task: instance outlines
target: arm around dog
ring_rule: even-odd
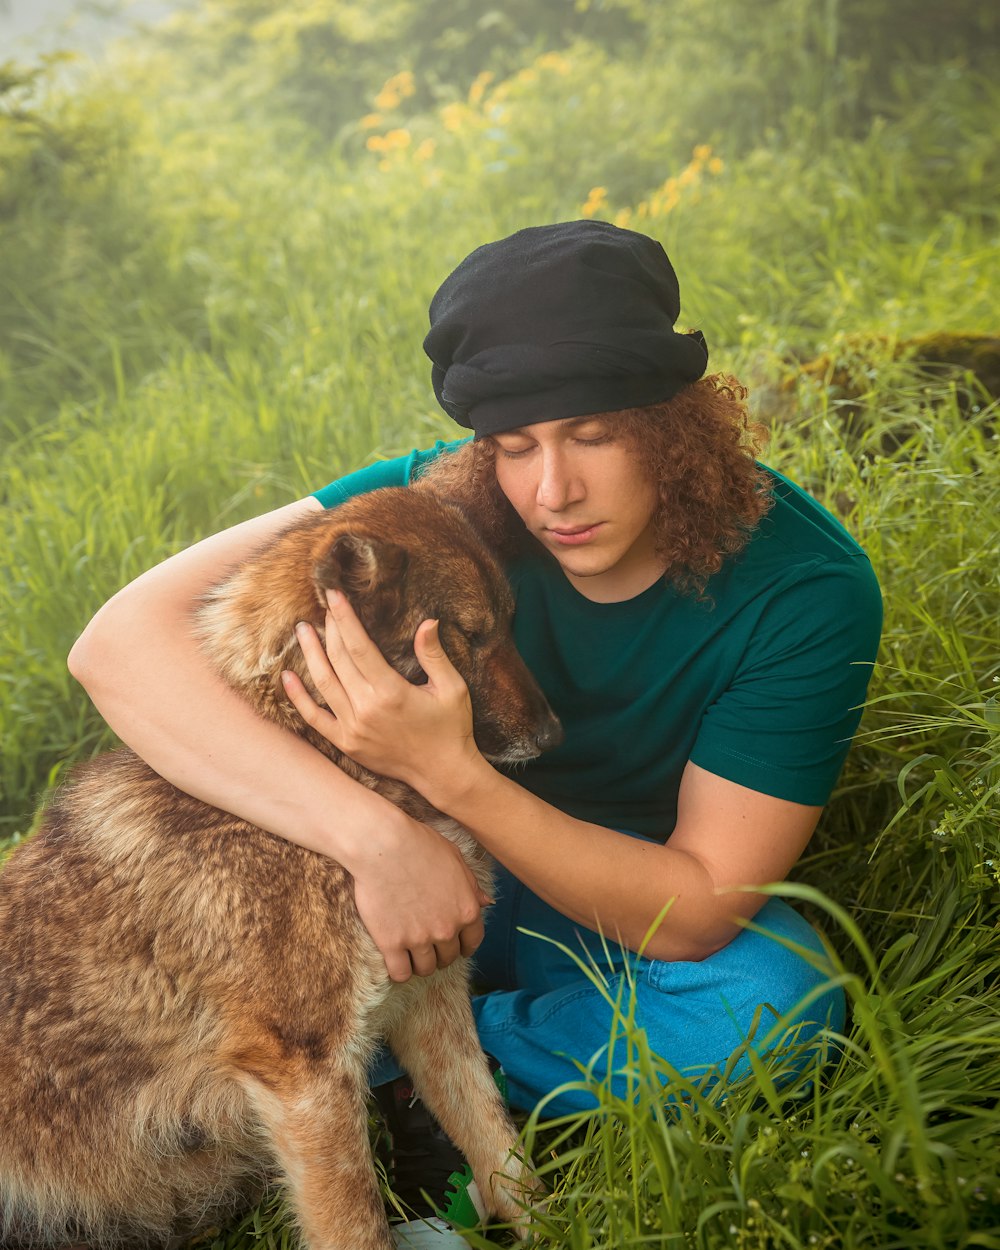
[[[223,531],[166,560],[123,589],[99,611],[70,652],[69,666],[116,734],[159,773],[187,793],[309,849],[331,856],[352,872],[359,911],[395,980],[404,980],[414,971],[424,976],[477,946],[482,936],[481,904],[485,901],[456,849],[436,832],[404,816],[395,806],[353,781],[305,741],[258,716],[209,666],[191,632],[191,617],[201,597],[226,570],[290,523],[321,509],[311,497]]]
[[[727,945],[767,899],[752,887],[782,880],[803,852],[822,808],[778,799],[737,784],[688,762],[681,782],[676,826],[664,845],[640,839],[567,815],[495,770],[475,746],[468,691],[440,643],[435,623],[425,621],[416,632],[415,651],[428,680],[424,685],[410,685],[385,663],[343,595],[329,595],[325,648],[311,628],[302,631],[299,638],[313,678],[332,712],[314,703],[297,677],[286,675],[286,689],[304,719],[346,753],[376,771],[400,778],[471,831],[482,845],[541,898],[569,918],[662,961],[698,961]]]

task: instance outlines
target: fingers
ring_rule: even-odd
[[[409,952],[413,972],[419,976],[427,976],[450,965],[462,954],[460,939],[456,937],[451,940],[413,949]]]
[[[289,699],[305,723],[337,746],[338,728],[340,723],[336,715],[318,705],[308,692],[299,677],[293,671],[287,670],[281,673],[282,684]]]
[[[343,721],[352,711],[351,701],[337,672],[323,646],[314,628],[307,623],[301,622],[295,626],[296,637],[314,683],[333,714]],[[292,698],[291,686],[283,673],[284,686]],[[302,713],[299,703],[293,698],[296,707]]]
[[[364,628],[345,595],[339,590],[327,590],[327,652],[331,661],[337,668],[346,683],[355,672],[371,685],[389,675],[397,676]]]
[[[440,641],[439,620],[429,619],[424,621],[418,626],[414,640],[414,646],[419,658],[421,655],[433,663],[443,661],[451,665]]]
[[[425,977],[452,964],[458,958],[471,956],[483,940],[484,927],[481,919],[471,925],[467,926],[454,939],[414,947],[407,951],[382,951],[390,979],[396,982],[404,982],[414,975]]]
[[[414,651],[417,659],[432,684],[438,686],[448,683],[464,688],[465,684],[461,676],[452,664],[440,641],[439,621],[431,619],[423,621],[418,628],[414,637]]]
[[[396,675],[361,623],[347,598],[341,591],[327,589],[326,594],[328,607],[327,618],[327,654],[331,663],[336,666],[346,684],[350,685],[352,673],[356,673],[372,685],[381,679]],[[415,653],[428,676],[432,676],[431,668],[462,683],[461,678],[448,657],[440,641],[438,620],[426,620],[418,627],[414,640]]]
[[[397,983],[403,983],[409,980],[414,971],[409,952],[404,949],[396,951],[380,950],[382,954],[390,980]]]
[[[474,953],[484,938],[484,923],[481,916],[477,921],[463,929],[459,936],[459,947],[461,955],[468,957]]]
[[[438,970],[445,968],[463,956],[467,957],[473,954],[483,940],[484,927],[481,919],[466,927],[455,938],[411,949],[409,953],[410,965],[414,974],[422,977],[431,975]]]

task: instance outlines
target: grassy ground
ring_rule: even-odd
[[[849,127],[831,126],[832,95],[752,127],[684,68],[709,52],[656,27],[641,43],[523,42],[487,78],[473,65],[461,80],[396,77],[417,59],[377,66],[322,127],[281,84],[310,82],[283,27],[237,39],[211,6],[217,26],[126,45],[112,68],[87,76],[65,96],[27,80],[8,81],[0,137],[0,429],[5,542],[0,553],[0,838],[9,843],[28,833],[36,800],[70,763],[111,741],[65,669],[64,654],[94,609],[124,581],[201,534],[293,498],[366,461],[451,433],[434,405],[420,348],[428,299],[442,277],[474,245],[521,226],[591,213],[661,237],[681,274],[685,323],[704,328],[715,365],[750,379],[761,416],[775,424],[768,460],[837,512],[870,553],[886,594],[886,634],[858,744],[790,892],[822,923],[831,941],[830,970],[850,995],[850,1028],[834,1065],[779,1092],[765,1067],[711,1101],[695,1092],[665,1115],[653,1095],[662,1063],[634,1036],[636,1100],[626,1106],[598,1087],[600,1113],[540,1130],[533,1147],[555,1195],[539,1226],[546,1247],[1000,1247],[1000,893],[998,889],[1000,461],[996,404],[961,370],[929,375],[891,357],[895,341],[932,330],[997,332],[996,85],[961,67],[897,69],[894,93]],[[795,383],[791,356],[858,351],[853,335],[872,335],[854,400],[810,377]],[[272,1206],[218,1240],[230,1250],[289,1238]],[[720,63],[736,99],[751,86]]]

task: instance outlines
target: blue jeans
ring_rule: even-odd
[[[624,1062],[626,1045],[622,1038],[609,1055],[615,1001],[629,1009],[634,994],[634,1024],[645,1032],[650,1050],[687,1077],[700,1080],[723,1070],[732,1054],[754,1037],[758,1054],[774,1046],[786,1029],[773,1027],[780,1018],[793,1031],[797,1048],[825,1028],[842,1031],[845,1015],[844,993],[778,938],[823,956],[823,946],[810,924],[779,898],[770,898],[754,920],[766,933],[745,930],[719,952],[700,962],[664,962],[640,957],[615,945],[557,912],[499,866],[495,905],[487,909],[485,938],[475,956],[476,982],[490,989],[474,998],[473,1009],[483,1049],[498,1059],[506,1072],[510,1105],[527,1111],[560,1087],[580,1080],[580,1064],[601,1081],[612,1072],[612,1089],[621,1094],[628,1078],[616,1074]],[[568,1088],[546,1102],[547,1116],[596,1107],[594,1095],[584,1088]],[[518,929],[547,936],[599,970],[602,986],[595,985],[566,950]],[[386,1052],[372,1075],[372,1085],[394,1078],[400,1069]],[[737,1077],[750,1069],[745,1052],[730,1070]],[[800,1011],[803,998],[816,994]]]

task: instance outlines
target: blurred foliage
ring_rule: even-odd
[[[452,98],[483,72],[503,79],[542,52],[563,50],[584,40],[613,58],[649,57],[660,63],[665,76],[685,82],[685,118],[697,125],[698,135],[684,134],[692,143],[720,128],[738,147],[757,142],[772,130],[792,135],[806,118],[830,136],[863,127],[878,113],[895,109],[906,74],[918,66],[955,67],[988,73],[1000,28],[1000,10],[979,0],[957,0],[946,8],[929,0],[758,0],[751,21],[739,0],[688,0],[671,4],[634,0],[519,0],[460,0],[443,6],[423,0],[323,0],[275,5],[268,0],[205,0],[167,24],[174,51],[221,77],[243,106],[252,109],[265,97],[300,117],[321,137],[332,137],[395,71],[407,70],[417,82],[414,105],[419,110]]]
[[[645,5],[651,42],[674,53],[674,64],[683,68],[687,110],[702,120],[702,136],[723,129],[728,140],[741,148],[778,135],[789,141],[804,129],[821,141],[863,132],[879,114],[896,115],[909,104],[910,77],[921,70],[991,72],[1000,29],[1000,9],[981,0],[959,0],[944,7],[933,0],[758,0],[751,14],[734,0],[691,0],[687,3]]]
[[[736,0],[690,0],[670,5],[628,0],[431,4],[424,0],[322,0],[278,5],[269,0],[202,0],[112,54],[103,72],[67,79],[64,59],[0,67],[0,433],[54,418],[62,401],[113,391],[159,366],[176,342],[216,350],[225,325],[260,323],[260,298],[237,300],[252,220],[265,221],[279,191],[261,163],[281,163],[297,152],[347,185],[379,172],[407,198],[406,180],[426,193],[434,216],[454,210],[460,224],[471,178],[479,181],[486,235],[545,217],[594,213],[670,236],[682,226],[689,241],[724,228],[771,248],[795,220],[805,253],[848,227],[874,230],[872,261],[914,226],[897,227],[892,198],[935,228],[952,211],[988,231],[996,217],[996,87],[981,73],[998,19],[994,7],[959,0],[946,14],[925,0],[863,5],[852,0],[762,0],[750,22]],[[760,182],[772,180],[777,202],[734,205],[727,221],[722,195],[737,156]],[[739,336],[735,317],[752,315],[724,285],[715,304],[726,337]],[[691,153],[708,147],[724,176],[713,194],[707,159],[689,186]],[[760,277],[761,259],[748,251],[748,275]],[[467,239],[460,225],[453,259]]]
[[[108,87],[84,92],[59,91],[58,75],[73,58],[54,54],[33,67],[0,65],[0,363],[0,432],[52,417],[67,396],[122,390],[124,357],[133,372],[153,366],[167,337],[193,328],[202,293],[189,272],[171,262],[170,242],[151,187],[140,176],[134,152],[141,140],[142,114],[134,101]],[[155,339],[148,333],[154,324],[160,328]]]
[[[596,6],[570,0],[509,0],[501,6],[488,0],[456,0],[446,5],[419,0],[312,0],[307,4],[275,4],[267,0],[206,0],[195,9],[177,14],[162,33],[175,55],[192,60],[199,73],[222,74],[228,90],[251,112],[266,98],[268,108],[278,105],[306,122],[316,135],[326,140],[358,115],[360,104],[375,95],[393,72],[405,70],[418,82],[413,105],[422,109],[450,98],[483,70],[502,78],[541,51],[583,38],[614,54],[636,51],[647,32],[641,5],[631,0],[608,0]]]

